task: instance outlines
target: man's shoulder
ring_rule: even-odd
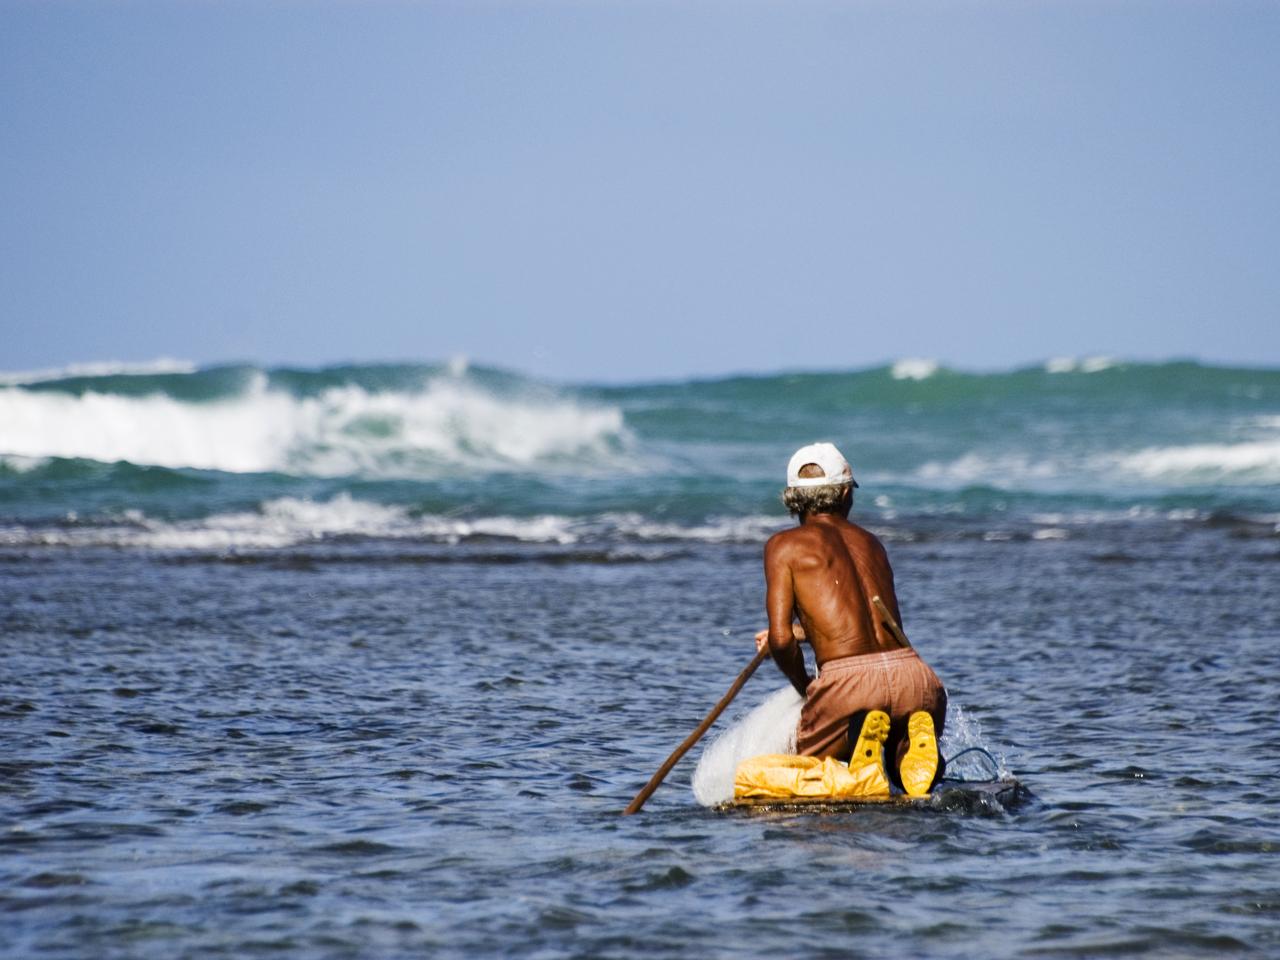
[[[821,550],[825,542],[823,533],[813,528],[801,525],[781,531],[772,535],[767,542],[765,547],[766,555],[783,555]]]
[[[772,535],[765,544],[765,556],[778,556],[789,552],[805,542],[807,538],[804,527],[795,527],[780,531]]]
[[[788,542],[789,535],[795,531],[789,529],[776,532],[769,537],[765,544],[765,549],[766,553],[777,550]]]

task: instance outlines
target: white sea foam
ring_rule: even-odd
[[[158,393],[142,397],[90,392],[80,395],[0,387],[0,453],[31,457],[73,457],[171,467],[185,467],[241,473],[274,471],[306,475],[434,476],[457,471],[516,469],[563,459],[597,464],[628,439],[620,410],[606,406],[589,406],[564,397],[502,397],[456,377],[437,378],[419,392],[373,393],[356,386],[336,387],[310,398],[268,388],[265,376],[258,375],[243,393],[227,399],[196,404]]]
[[[929,378],[938,372],[939,364],[936,360],[917,358],[905,358],[897,361],[892,365],[891,376],[897,380],[921,380]]]
[[[1239,443],[1201,444],[1149,448],[1121,457],[1120,464],[1124,470],[1148,479],[1192,483],[1250,483],[1267,484],[1280,483],[1280,440],[1261,440]]]
[[[643,540],[687,540],[716,543],[749,543],[762,542],[788,524],[777,516],[761,515],[712,517],[699,524],[659,523],[638,514],[609,514],[602,518],[614,531],[623,536]]]
[[[914,478],[927,484],[948,487],[980,484],[1002,489],[1020,488],[1029,481],[1048,481],[1060,476],[1059,466],[1051,460],[1034,458],[1027,453],[1014,453],[987,455],[971,452],[949,461],[930,461],[915,471]]]
[[[467,520],[437,515],[414,516],[402,507],[357,500],[344,493],[322,502],[286,496],[263,503],[258,510],[222,513],[195,520],[169,521],[150,518],[135,510],[88,524],[30,528],[18,525],[0,528],[0,544],[13,545],[109,546],[164,550],[247,550],[280,548],[345,536],[455,543],[474,537],[491,537],[528,542],[566,544],[575,542],[580,534],[573,529],[581,522],[567,517],[548,515],[525,517],[499,516]]]
[[[948,461],[929,461],[911,473],[911,480],[937,489],[981,485],[1003,490],[1083,488],[1092,489],[1108,485],[1153,482],[1174,485],[1225,484],[1280,484],[1280,439],[1264,439],[1233,443],[1213,443],[1144,448],[1140,450],[1099,452],[1068,459],[1060,457],[1036,457],[1028,452],[989,453],[969,452]]]
[[[1057,374],[1077,372],[1086,373],[1096,373],[1113,367],[1117,364],[1115,358],[1101,355],[1082,358],[1068,357],[1058,357],[1048,360],[1044,365],[1045,371],[1052,374]]]
[[[704,806],[711,806],[732,800],[734,775],[739,762],[750,757],[775,753],[794,753],[796,730],[803,700],[793,687],[788,685],[772,693],[766,700],[732,725],[715,739],[702,753],[692,779],[692,787],[696,800]]]
[[[254,510],[218,513],[203,518],[175,521],[149,517],[139,510],[88,518],[69,517],[67,524],[26,526],[19,524],[0,527],[1,545],[106,546],[161,550],[225,551],[285,548],[340,536],[455,544],[479,538],[559,545],[606,541],[761,542],[779,526],[776,518],[717,518],[695,526],[647,523],[639,514],[607,514],[583,517],[549,514],[463,518],[437,514],[418,515],[403,507],[360,500],[343,493],[324,501],[287,496],[267,501]]]
[[[1032,534],[1032,539],[1041,541],[1056,540],[1063,540],[1068,539],[1070,535],[1068,531],[1064,529],[1055,527],[1050,527],[1036,530]]]
[[[110,361],[73,364],[64,367],[22,372],[0,372],[0,384],[24,384],[53,381],[79,377],[97,377],[121,375],[152,375],[194,372],[199,368],[192,362],[164,357],[142,362],[124,362]]]
[[[467,520],[443,517],[424,517],[417,519],[414,530],[404,535],[442,540],[453,543],[475,537],[490,537],[536,543],[554,543],[564,545],[578,542],[584,534],[584,523],[568,517],[553,515],[541,515],[530,517],[512,517],[500,516]]]
[[[1029,518],[1034,523],[1051,528],[1060,528],[1070,526],[1089,526],[1131,522],[1137,520],[1154,520],[1162,517],[1172,520],[1196,519],[1201,515],[1195,510],[1162,512],[1153,508],[1135,505],[1124,509],[1100,510],[1079,510],[1068,512],[1032,513]]]
[[[414,524],[402,508],[355,500],[345,493],[325,502],[286,497],[263,503],[259,510],[223,513],[196,520],[170,521],[149,518],[136,509],[89,524],[50,528],[0,527],[0,543],[12,545],[27,544],[79,546],[103,545],[168,550],[210,550],[279,548],[328,537],[353,534],[382,537],[411,536]]]
[[[7,454],[0,454],[0,464],[16,473],[26,473],[34,470],[48,463],[48,458],[42,457],[35,457]]]

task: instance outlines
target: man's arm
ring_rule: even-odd
[[[766,604],[769,623],[768,642],[774,662],[803,697],[810,681],[805,667],[803,655],[793,629],[794,594],[791,570],[787,562],[785,545],[775,536],[765,546]]]
[[[798,622],[792,622],[792,628],[793,636],[798,643],[802,644],[807,642],[807,636],[804,628],[802,624]],[[769,630],[767,627],[756,633],[755,638],[758,650],[768,645]]]

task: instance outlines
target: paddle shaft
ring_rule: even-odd
[[[622,815],[629,815],[637,813],[670,771],[689,749],[702,737],[737,694],[762,662],[770,653],[769,645],[764,645],[756,653],[751,661],[701,723],[675,750],[625,809]]]
[[[911,645],[909,641],[889,609],[878,594],[870,598],[873,605],[884,620],[889,629],[901,647],[910,649]]]

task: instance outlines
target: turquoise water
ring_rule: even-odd
[[[1231,370],[1181,362],[1153,365],[1060,361],[1046,367],[978,375],[906,363],[868,370],[618,386],[563,386],[464,364],[353,366],[306,370],[229,367],[181,372],[49,377],[0,386],[0,515],[10,520],[9,540],[147,543],[147,530],[169,547],[221,538],[228,547],[276,544],[370,528],[387,536],[466,538],[477,522],[527,540],[660,538],[666,525],[697,526],[710,539],[755,539],[775,509],[786,456],[803,441],[831,438],[846,451],[862,484],[858,512],[869,520],[929,530],[950,525],[1010,523],[1022,532],[1141,518],[1190,522],[1224,518],[1266,525],[1280,518],[1280,370]]]

